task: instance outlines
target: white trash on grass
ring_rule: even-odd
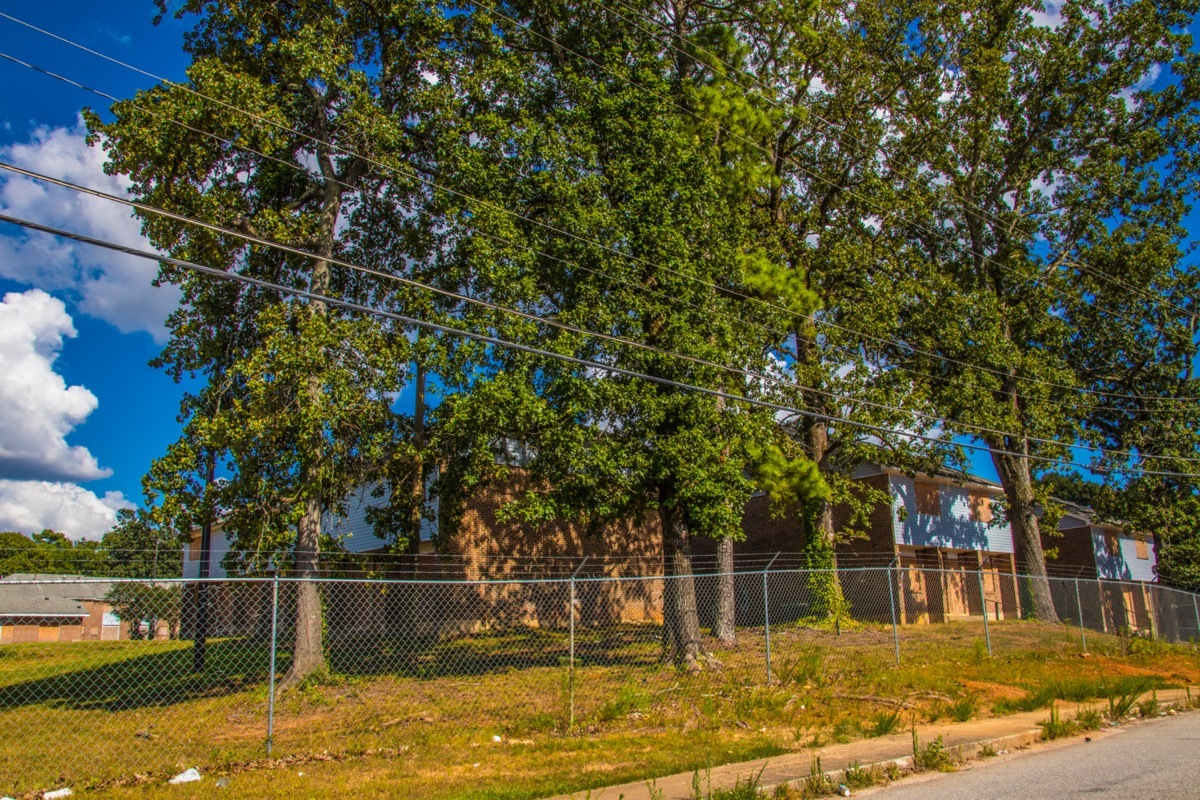
[[[177,785],[201,780],[202,776],[196,768],[189,768],[189,769],[177,775],[167,782],[172,785]]]
[[[64,787],[64,788],[56,790],[44,792],[42,795],[43,800],[55,800],[58,798],[63,798],[72,796],[73,792],[69,787]]]

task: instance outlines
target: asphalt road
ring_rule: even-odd
[[[1028,754],[1017,754],[975,763],[969,770],[939,775],[930,779],[918,778],[869,794],[875,800],[1104,800],[1109,798],[1125,800],[1200,800],[1200,714],[1195,712],[1137,725],[1119,732],[1095,734],[1091,743],[1081,742]]]

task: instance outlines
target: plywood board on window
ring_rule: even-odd
[[[1143,534],[1135,534],[1135,540],[1136,558],[1147,561],[1150,557],[1150,549],[1148,537]]]
[[[982,491],[972,490],[969,494],[970,520],[989,525],[994,519],[993,499],[990,494]]]
[[[941,517],[941,495],[939,483],[916,481],[914,485],[917,513],[923,515]]]

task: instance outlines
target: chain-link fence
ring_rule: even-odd
[[[769,685],[841,680],[871,668],[885,671],[965,654],[978,658],[1024,651],[1059,653],[1126,651],[1139,640],[1195,644],[1200,638],[1200,608],[1195,594],[1152,584],[1022,576],[987,570],[945,570],[895,566],[830,571],[764,568],[752,572],[616,578],[587,576],[505,581],[248,578],[205,581],[0,581],[0,792],[18,794],[65,784],[84,789],[172,774],[191,766],[230,768],[276,758],[400,753],[434,730],[452,738],[490,724],[514,739],[554,730],[600,730],[610,724],[675,724],[684,719],[753,719],[753,704],[780,702],[761,693]]]

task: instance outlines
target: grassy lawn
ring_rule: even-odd
[[[1200,659],[1191,648],[1088,633],[1089,656],[1082,656],[1077,629],[1020,621],[991,622],[992,657],[988,656],[982,623],[975,621],[901,629],[901,663],[896,665],[890,626],[856,624],[838,631],[794,623],[772,628],[773,683],[766,685],[763,629],[742,629],[737,647],[713,652],[719,664],[693,676],[659,663],[656,628],[635,625],[578,632],[574,677],[565,665],[566,638],[561,632],[532,629],[500,634],[479,633],[416,648],[378,637],[330,643],[331,674],[281,696],[276,705],[272,761],[266,759],[268,649],[263,642],[230,639],[210,642],[206,673],[194,675],[189,642],[102,642],[11,645],[0,648],[0,792],[19,797],[69,784],[79,793],[117,797],[209,797],[217,777],[226,777],[228,796],[491,798],[538,798],[891,732],[920,721],[990,715],[1046,705],[1055,698],[1078,703],[1128,691],[1141,680],[1172,687],[1200,681]],[[165,779],[191,765],[201,768],[206,780],[190,786],[165,787]]]

